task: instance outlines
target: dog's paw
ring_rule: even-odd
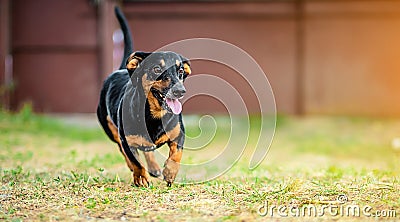
[[[148,170],[149,174],[153,177],[160,177],[162,173],[161,174],[161,169],[159,165],[156,162],[148,165]]]
[[[180,164],[175,162],[171,160],[167,160],[165,163],[165,167],[163,171],[163,175],[164,179],[167,183],[168,186],[171,186],[174,181],[177,174],[179,170]]]
[[[140,187],[148,187],[150,184],[150,179],[149,175],[144,168],[140,170],[136,171],[133,173],[133,177],[135,186]]]
[[[149,172],[150,176],[155,177],[156,177],[156,178],[161,176],[161,169],[155,170],[150,170],[149,168]]]

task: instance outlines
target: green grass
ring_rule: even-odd
[[[400,119],[377,119],[342,117],[314,117],[298,118],[286,116],[278,116],[276,134],[268,156],[258,168],[252,171],[247,169],[251,151],[245,152],[243,157],[229,172],[214,180],[198,184],[175,184],[170,188],[162,181],[155,179],[149,188],[139,188],[132,186],[131,175],[115,144],[109,141],[100,128],[82,128],[66,125],[58,120],[34,114],[27,107],[18,113],[0,112],[0,218],[9,221],[89,220],[94,219],[120,220],[193,221],[206,220],[219,221],[264,220],[271,216],[261,217],[257,212],[266,202],[270,205],[294,206],[298,207],[311,206],[321,207],[331,205],[344,206],[349,205],[370,206],[374,210],[396,210],[400,215],[400,152],[391,147],[391,140],[396,137],[400,137]],[[189,117],[186,122],[186,128],[190,136],[196,138],[188,141],[188,146],[197,147],[215,131],[216,136],[202,149],[185,152],[183,162],[195,162],[211,156],[220,151],[229,136],[230,125],[226,122],[226,117],[216,117],[217,130],[210,120],[205,120],[199,127],[197,117]],[[250,117],[251,128],[248,148],[254,147],[256,141],[258,117]],[[324,219],[345,220],[374,220],[374,217],[336,216],[325,215]],[[238,126],[246,125],[241,118],[234,118]],[[344,203],[337,200],[345,195],[349,200]],[[306,217],[307,220],[320,220],[320,217]],[[273,218],[281,219],[276,211]],[[241,149],[233,144],[230,149]],[[289,217],[289,220],[297,220],[297,217]],[[243,134],[248,133],[243,128]],[[162,148],[164,153],[168,148]]]
[[[60,121],[43,116],[33,114],[30,106],[25,106],[17,113],[13,114],[8,112],[0,111],[0,129],[2,133],[1,143],[10,143],[5,145],[19,145],[18,142],[22,142],[17,138],[11,141],[6,139],[17,133],[20,134],[26,134],[30,135],[34,134],[40,137],[42,136],[47,137],[57,137],[66,141],[71,141],[88,142],[95,141],[102,137],[103,133],[97,129],[83,129],[76,127],[71,127],[61,123]]]

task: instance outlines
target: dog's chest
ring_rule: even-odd
[[[135,147],[141,150],[146,151],[151,151],[159,147],[164,144],[177,139],[180,135],[181,129],[179,121],[172,119],[164,120],[160,119],[156,120],[152,119],[147,119],[146,124],[146,133],[142,132],[143,133],[131,133],[127,134],[126,139],[129,146]]]
[[[174,141],[180,134],[181,130],[179,122],[177,118],[172,118],[168,119],[164,119],[152,120],[148,121],[147,125],[147,129],[150,137],[154,144],[154,145],[158,147],[170,141]]]

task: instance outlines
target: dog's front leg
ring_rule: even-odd
[[[136,148],[130,148],[130,149],[132,152],[137,161],[137,163],[131,162],[130,166],[131,165],[132,166],[131,170],[133,170],[133,177],[135,186],[141,187],[142,186],[146,187],[149,186],[150,181],[150,177],[148,173],[143,165],[140,161],[139,156],[139,154]]]
[[[164,180],[166,181],[168,186],[171,186],[174,181],[179,170],[181,158],[182,158],[182,153],[183,149],[182,148],[178,148],[178,143],[174,142],[169,142],[168,144],[170,149],[169,154],[169,156],[165,163],[163,172]]]

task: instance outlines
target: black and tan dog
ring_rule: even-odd
[[[185,79],[191,72],[189,61],[180,55],[173,52],[155,52],[151,53],[141,52],[131,52],[132,44],[130,32],[125,18],[117,7],[115,11],[123,31],[125,40],[124,59],[119,69],[110,75],[105,81],[101,93],[97,111],[98,119],[109,138],[118,144],[120,150],[124,156],[128,166],[133,172],[134,184],[138,186],[147,186],[149,182],[149,174],[155,177],[161,176],[161,169],[155,160],[153,150],[167,143],[170,149],[168,158],[165,163],[163,173],[164,179],[170,187],[178,172],[181,159],[184,141],[184,128],[181,113],[182,107],[180,100],[186,91],[183,83]],[[139,159],[138,149],[144,151],[149,173]]]

